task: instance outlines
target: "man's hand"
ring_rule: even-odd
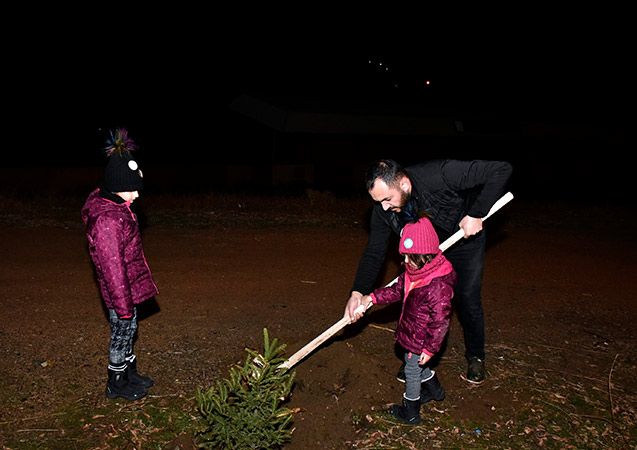
[[[419,364],[422,365],[426,364],[431,358],[429,355],[423,352],[422,352],[419,358]]]
[[[371,296],[363,296],[360,292],[356,291],[352,291],[350,298],[347,303],[345,311],[344,316],[350,319],[350,323],[356,322],[358,320],[363,316],[365,311],[371,300]],[[364,305],[363,312],[354,312],[360,305]]]
[[[460,223],[460,227],[464,232],[464,237],[467,238],[476,234],[483,230],[483,226],[482,219],[478,218],[474,218],[469,216],[465,216]]]

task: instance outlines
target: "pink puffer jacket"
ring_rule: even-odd
[[[97,279],[103,299],[107,307],[114,309],[120,318],[132,316],[134,306],[156,295],[158,291],[146,262],[142,246],[141,236],[136,218],[130,209],[130,203],[119,204],[101,197],[97,188],[89,196],[82,210],[82,218],[87,228],[87,236],[89,244],[89,252],[95,266]]]
[[[403,300],[403,305],[402,311],[395,334],[397,342],[405,349],[418,355],[424,352],[431,356],[438,352],[447,333],[450,324],[451,302],[456,281],[456,273],[453,271],[445,275],[435,278],[426,286],[412,288],[405,297],[405,271],[400,275],[396,283],[389,287],[379,288],[372,293],[373,302],[377,304],[385,304]]]

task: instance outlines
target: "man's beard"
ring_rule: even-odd
[[[400,213],[404,211],[406,206],[410,200],[411,196],[410,193],[403,191],[405,190],[399,189],[400,195],[399,204],[396,206],[391,207],[390,210],[396,213]]]
[[[411,198],[411,194],[402,190],[401,191],[401,196],[400,200],[399,211],[403,211],[406,205],[407,205]]]

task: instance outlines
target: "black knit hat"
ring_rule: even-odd
[[[143,189],[143,175],[131,153],[137,148],[132,139],[128,137],[128,132],[124,129],[117,129],[115,133],[111,132],[111,137],[107,141],[106,151],[109,158],[105,172],[103,188],[110,192],[128,192],[137,191]]]

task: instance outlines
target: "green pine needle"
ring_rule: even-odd
[[[207,390],[198,387],[196,395],[197,407],[203,419],[202,428],[198,434],[199,445],[205,448],[247,449],[270,449],[279,447],[290,439],[294,430],[292,426],[294,412],[282,406],[289,398],[294,382],[295,373],[278,367],[286,360],[283,355],[286,345],[278,345],[278,339],[270,339],[267,329],[264,329],[264,350],[263,355],[246,348],[247,356],[243,365],[231,368],[227,379],[218,381]]]

